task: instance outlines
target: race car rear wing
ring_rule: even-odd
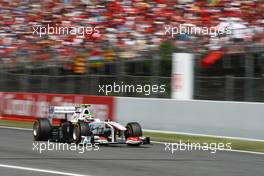
[[[70,114],[74,114],[76,111],[76,107],[74,106],[51,106],[50,108],[49,106],[49,110],[48,117],[49,120],[52,124],[52,120],[54,116],[55,114],[56,116],[56,118],[63,119],[67,120],[67,115]],[[60,116],[63,115],[65,116]]]
[[[74,114],[72,113],[76,112],[76,107],[72,106],[51,106],[53,107],[49,107],[49,113],[52,114]]]

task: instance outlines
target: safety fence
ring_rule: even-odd
[[[71,94],[101,95],[106,95],[106,92],[100,90],[100,86],[113,85],[113,84],[126,85],[140,85],[143,87],[146,85],[164,85],[165,91],[163,92],[152,92],[149,94],[143,91],[126,91],[108,92],[108,96],[142,97],[170,98],[171,92],[171,77],[145,76],[114,75],[95,75],[61,76],[30,75],[29,75],[0,72],[0,91],[7,92],[21,92],[44,93]],[[264,79],[262,78],[239,77],[227,76],[196,76],[194,79],[194,99],[209,100],[247,101],[260,102],[264,102]]]

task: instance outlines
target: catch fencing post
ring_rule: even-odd
[[[229,75],[230,76],[225,76],[225,99],[226,101],[230,101],[234,100],[234,77]]]

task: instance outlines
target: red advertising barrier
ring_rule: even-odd
[[[55,94],[33,93],[28,93],[6,92],[0,92],[0,115],[2,119],[16,120],[27,121],[31,121],[37,118],[46,118],[48,113],[49,106],[68,106],[80,104],[91,104],[91,110],[94,116],[103,120],[110,119],[108,120],[113,120],[114,110],[114,97],[92,96],[86,95],[64,94]]]

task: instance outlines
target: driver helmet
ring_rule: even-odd
[[[94,120],[94,119],[91,114],[84,114],[83,116],[85,120],[90,122]]]

